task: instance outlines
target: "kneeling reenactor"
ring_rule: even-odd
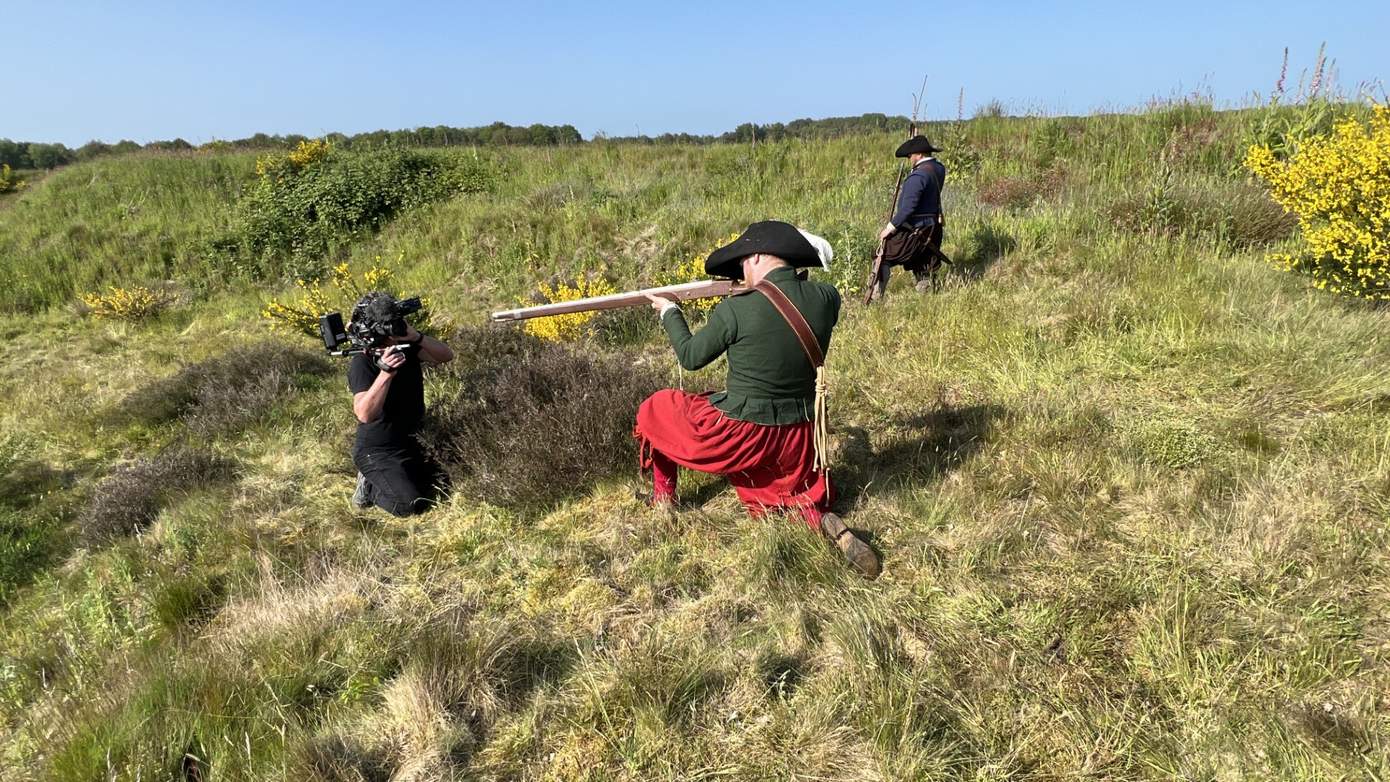
[[[653,472],[652,505],[668,505],[675,500],[678,466],[721,475],[730,481],[748,512],[756,517],[774,509],[796,511],[813,530],[821,530],[865,576],[876,577],[881,569],[878,555],[829,510],[831,490],[828,474],[817,463],[816,408],[818,372],[840,312],[841,296],[833,285],[805,280],[795,269],[803,267],[828,267],[832,252],[827,241],[784,222],[768,221],[752,224],[737,240],[711,253],[704,266],[710,275],[744,280],[751,290],[723,299],[712,311],[705,326],[692,335],[677,302],[649,295],[683,369],[698,370],[727,352],[728,370],[726,391],[697,395],[673,389],[659,391],[643,402],[637,413],[635,433],[641,444],[642,467]]]

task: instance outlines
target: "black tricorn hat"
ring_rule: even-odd
[[[819,267],[828,268],[831,252],[828,242],[821,238],[805,232],[786,222],[771,220],[753,223],[734,241],[717,249],[706,259],[705,270],[707,274],[741,280],[744,274],[740,262],[752,254],[765,254],[777,256],[795,267]]]
[[[898,147],[895,153],[895,157],[905,158],[915,153],[927,155],[940,151],[940,149],[933,146],[925,136],[918,135],[906,141]]]

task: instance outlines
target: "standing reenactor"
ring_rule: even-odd
[[[804,279],[797,268],[828,267],[832,251],[827,241],[781,221],[766,221],[752,224],[738,239],[712,253],[704,264],[707,274],[745,281],[750,290],[723,299],[713,310],[703,328],[692,334],[677,303],[648,293],[682,367],[694,371],[727,354],[727,390],[711,394],[693,394],[674,389],[658,391],[642,403],[636,415],[636,434],[641,444],[643,467],[653,471],[652,505],[668,505],[675,500],[678,467],[726,476],[750,514],[759,516],[772,509],[797,512],[813,530],[821,531],[865,576],[876,577],[880,569],[878,555],[829,510],[831,488],[827,471],[818,463],[822,448],[824,418],[817,410],[819,372],[840,312],[841,296],[834,286]]]
[[[902,184],[894,215],[878,236],[883,243],[883,258],[876,283],[875,298],[886,290],[891,266],[900,265],[914,273],[916,291],[923,292],[930,290],[935,274],[945,257],[940,251],[944,226],[942,211],[941,193],[946,175],[946,167],[932,156],[939,150],[924,136],[914,136],[896,149],[895,157],[908,157],[913,168]]]

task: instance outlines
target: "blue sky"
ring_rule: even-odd
[[[1068,114],[1128,108],[1198,88],[1228,103],[1271,90],[1285,45],[1291,48],[1293,82],[1325,41],[1347,92],[1363,80],[1390,79],[1390,2],[1295,3],[1289,2],[1048,3],[892,3],[778,2],[447,3],[323,2],[168,3],[2,0],[0,10],[6,78],[0,82],[0,137],[78,145],[87,141],[236,138],[257,132],[319,134],[435,125],[474,126],[491,122],[573,124],[583,133],[721,132],[742,123],[879,112],[906,114],[923,75],[928,75],[928,116],[954,117],[958,90],[964,87],[966,112],[993,98],[1015,109]],[[913,8],[936,9],[929,17],[910,17]]]

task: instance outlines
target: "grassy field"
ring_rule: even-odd
[[[0,769],[5,780],[870,779],[1385,779],[1390,762],[1390,311],[1332,298],[1264,263],[1266,253],[1296,242],[1295,226],[1237,169],[1250,116],[1183,102],[1133,116],[977,120],[933,129],[949,166],[946,252],[957,260],[939,293],[919,297],[898,275],[884,305],[847,305],[829,357],[839,506],[885,555],[879,581],[859,580],[824,543],[790,520],[748,520],[724,484],[697,477],[682,484],[683,508],[669,519],[634,503],[635,471],[579,483],[541,504],[500,503],[461,489],[439,510],[406,522],[350,509],[352,419],[341,368],[301,354],[312,341],[268,333],[257,311],[291,286],[235,275],[193,251],[231,226],[236,198],[255,180],[252,157],[132,155],[66,168],[0,205],[5,350],[0,417]],[[650,281],[755,219],[784,218],[826,236],[837,249],[836,282],[857,290],[892,190],[894,136],[742,146],[658,147],[606,145],[490,153],[497,186],[414,208],[338,250],[355,269],[383,260],[398,265],[398,287],[428,295],[441,322],[468,328],[553,275],[606,274],[624,287]],[[81,290],[169,281],[184,292],[164,315],[138,324],[81,318],[70,305]],[[679,375],[652,328],[584,347],[658,370],[687,389],[718,386],[721,368]],[[460,362],[487,363],[486,330],[464,328]],[[434,405],[453,399],[459,377],[438,375],[428,389]],[[142,519],[135,535],[110,520]]]

